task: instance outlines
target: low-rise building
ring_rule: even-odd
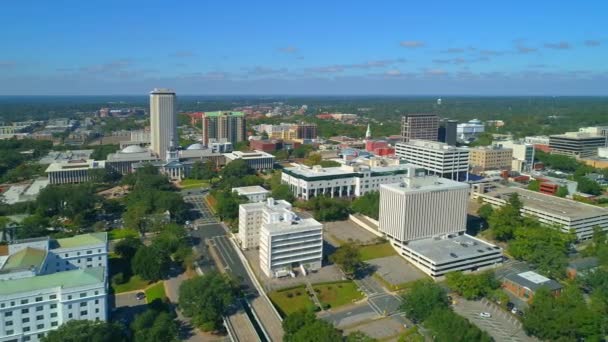
[[[513,150],[509,148],[502,148],[498,146],[484,147],[477,147],[469,149],[469,163],[473,170],[481,172],[492,170],[510,170],[512,162]]]
[[[549,139],[549,147],[552,154],[564,155],[577,158],[584,158],[597,156],[597,149],[600,147],[606,147],[606,141],[607,137],[599,135],[594,135],[583,132],[568,132],[561,135],[552,135]]]
[[[533,168],[535,153],[534,145],[520,141],[509,140],[497,142],[494,144],[500,147],[511,149],[512,153],[511,170],[519,172],[531,172]]]
[[[502,287],[506,290],[518,297],[526,301],[530,301],[533,297],[537,290],[543,287],[548,289],[553,295],[557,296],[561,293],[562,287],[558,282],[541,275],[533,271],[527,271],[525,272],[508,274],[503,278]]]
[[[260,186],[247,186],[243,187],[232,188],[232,191],[237,193],[240,196],[246,197],[250,203],[261,202],[265,201],[270,193],[270,191]]]
[[[513,194],[517,194],[523,205],[521,212],[523,215],[535,217],[543,224],[556,227],[561,231],[568,234],[574,231],[579,240],[592,239],[594,227],[600,227],[603,231],[608,231],[608,209],[554,196],[519,188],[498,188],[494,190],[484,194],[473,193],[474,198],[479,197],[484,202],[490,204],[494,207],[499,207],[505,205]]]
[[[373,191],[378,191],[381,184],[385,184],[398,182],[408,171],[410,165],[402,164],[396,159],[370,158],[354,159],[351,164],[335,167],[307,166],[298,164],[297,166],[283,169],[281,181],[289,186],[295,197],[307,200],[317,196],[340,197],[357,197]]]
[[[76,161],[57,163],[53,163],[48,166],[45,172],[47,173],[50,184],[62,184],[81,183],[89,181],[94,176],[94,172],[98,170],[105,170],[105,161],[97,161],[89,159],[85,161]]]
[[[233,151],[232,153],[228,153],[224,154],[227,163],[240,159],[244,160],[250,168],[259,171],[272,170],[274,166],[274,161],[275,157],[271,154],[261,151],[249,151],[245,152],[241,151]]]
[[[320,269],[322,265],[323,251],[323,225],[312,218],[304,219],[299,218],[292,211],[285,211],[282,215],[278,214],[270,215],[269,222],[262,224],[260,232],[259,250],[260,260],[260,266],[265,275],[271,278],[285,276],[293,272],[293,268],[299,268],[305,275],[308,271]]]
[[[242,249],[248,249],[258,247],[260,239],[260,230],[263,224],[270,222],[272,215],[282,215],[283,213],[291,211],[291,205],[289,202],[282,200],[275,200],[272,198],[267,198],[265,202],[249,203],[239,205],[239,230],[237,236]]]
[[[409,142],[399,143],[396,144],[396,156],[405,159],[409,163],[419,166],[426,169],[431,174],[454,180],[463,180],[468,179],[469,161],[469,150],[465,148],[451,146],[445,143],[421,140],[410,140]]]

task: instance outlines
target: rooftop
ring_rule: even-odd
[[[240,111],[216,111],[212,112],[206,112],[205,111],[204,116],[209,117],[216,117],[225,115],[230,116],[242,116],[246,115],[242,112]]]
[[[524,206],[529,208],[546,212],[556,216],[567,217],[573,219],[592,217],[602,215],[608,215],[608,209],[603,208],[575,201],[520,188],[512,188],[507,187],[496,189],[483,195],[501,199],[507,201],[513,193],[517,193]]]
[[[240,206],[248,210],[260,210],[264,209],[275,212],[279,212],[285,209],[291,209],[291,204],[284,200],[276,200],[272,198],[267,198],[266,201],[254,203],[250,203],[240,204]]]
[[[408,142],[400,142],[395,145],[408,146],[412,146],[429,149],[441,151],[445,150],[446,151],[468,151],[468,149],[466,148],[452,146],[445,143],[433,141],[412,139]]]
[[[506,279],[521,286],[529,289],[535,291],[542,287],[546,287],[552,290],[557,290],[563,287],[556,281],[543,276],[533,271],[525,271],[527,272],[517,273],[518,274],[513,273],[506,275],[505,278]]]
[[[60,162],[65,162],[73,160],[88,160],[93,152],[92,148],[86,150],[79,150],[57,151],[53,151],[49,152],[46,156],[42,157],[39,161],[40,164],[48,164]]]
[[[271,192],[260,186],[246,186],[244,187],[240,187],[232,188],[233,193],[235,191],[240,195],[244,195],[244,196],[252,194],[269,193]]]
[[[550,139],[554,138],[569,139],[581,140],[590,139],[606,139],[606,137],[585,132],[566,132],[566,133],[559,135],[552,135],[549,137]]]
[[[50,172],[70,171],[77,170],[101,169],[105,168],[105,161],[97,161],[90,159],[88,160],[64,162],[53,163],[48,166],[45,172],[49,173]]]
[[[395,192],[407,193],[422,192],[427,192],[454,189],[469,189],[469,184],[456,181],[436,176],[416,176],[414,177],[404,177],[403,182],[390,184],[381,184],[380,187],[382,188],[391,190]]]
[[[224,156],[230,159],[245,159],[266,158],[273,158],[275,157],[271,154],[261,151],[255,150],[257,151],[232,151],[234,152],[224,154]]]
[[[107,232],[98,232],[96,233],[90,233],[86,234],[76,235],[72,237],[59,239],[55,240],[57,244],[57,248],[72,248],[86,246],[96,245],[103,244],[107,243]]]
[[[435,237],[416,240],[408,242],[407,247],[419,254],[430,260],[436,264],[441,264],[455,261],[459,259],[467,259],[472,257],[493,254],[499,252],[503,252],[501,248],[475,238],[466,234],[461,235],[452,234],[441,237]]]
[[[322,224],[316,220],[312,218],[302,219],[299,217],[295,216],[288,220],[282,220],[278,222],[267,223],[262,226],[262,229],[267,231],[270,233],[290,233],[296,231],[311,229],[322,229]]]
[[[1,271],[5,271],[35,267],[39,269],[43,263],[46,257],[47,251],[40,249],[29,247],[27,247],[9,256],[5,264],[2,266]]]
[[[99,284],[104,282],[105,267],[92,267],[94,268],[79,269],[71,271],[67,271],[59,272],[47,275],[41,275],[32,277],[8,280],[0,280],[0,296],[32,291],[61,287],[62,288],[71,288]]]

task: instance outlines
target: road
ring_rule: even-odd
[[[281,321],[275,314],[270,302],[264,298],[256,288],[239,255],[224,226],[215,219],[205,201],[203,193],[193,194],[185,194],[184,199],[187,203],[191,203],[200,215],[194,222],[196,229],[191,231],[191,236],[196,250],[202,257],[199,263],[203,272],[214,268],[211,262],[213,260],[209,248],[212,248],[218,257],[221,265],[217,265],[240,280],[242,288],[246,294],[247,302],[251,308],[256,321],[254,325],[259,324],[268,336],[262,336],[262,340],[266,338],[272,341],[282,341],[283,333]]]

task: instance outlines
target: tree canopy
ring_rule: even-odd
[[[341,245],[334,253],[330,255],[329,259],[340,267],[345,274],[352,277],[358,271],[365,265],[362,260],[361,256],[358,249],[358,246],[351,242]]]
[[[414,282],[409,292],[403,295],[401,310],[405,312],[406,316],[417,322],[425,321],[435,309],[444,309],[448,307],[448,300],[445,291],[437,284],[429,280],[419,280]]]
[[[460,271],[455,271],[446,274],[446,282],[449,287],[463,297],[467,299],[477,299],[486,296],[496,289],[499,288],[500,284],[495,278],[493,272],[490,271],[476,274],[468,274],[466,275]]]
[[[311,341],[320,342],[331,342],[342,341],[342,335],[340,331],[335,328],[332,324],[323,320],[317,318],[313,312],[307,311],[298,311],[287,316],[283,321],[283,328],[285,332],[284,341],[287,342],[307,342]]]
[[[80,320],[70,320],[61,325],[56,330],[52,330],[40,340],[44,342],[124,342],[128,341],[127,337],[123,328],[116,323],[102,321]]]
[[[377,220],[379,219],[380,195],[378,191],[369,192],[358,197],[353,201],[352,206],[353,211],[370,217]]]
[[[135,317],[135,319],[131,325],[131,329],[133,332],[133,342],[175,342],[179,341],[178,335],[179,325],[168,312],[149,309]]]

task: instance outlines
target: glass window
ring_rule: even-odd
[[[49,299],[53,300],[51,299],[56,299],[57,296],[55,295],[51,295],[50,294]]]
[[[80,298],[86,297],[87,293],[86,295],[86,291],[85,293],[80,293]]]
[[[6,321],[5,324],[5,326],[12,326],[13,325],[13,321]]]
[[[80,305],[80,307],[84,307],[88,304],[85,302],[81,302]]]
[[[28,302],[28,300],[26,299],[24,299],[19,302],[22,304],[27,304]]]
[[[54,309],[57,308],[57,304],[51,304],[50,307],[50,309]]]
[[[36,297],[35,300],[37,302],[39,302],[43,300],[43,297]]]
[[[43,320],[44,316],[42,315],[37,315],[36,318],[36,320]]]
[[[36,309],[36,311],[43,311],[43,306],[37,306]]]
[[[55,318],[53,317],[57,317],[57,313],[55,312],[54,312],[50,314],[50,317]]]
[[[44,324],[38,324],[37,327],[38,330],[44,329]]]
[[[22,328],[23,330],[23,332],[29,332],[30,331],[30,327],[26,327],[28,326]],[[25,338],[24,339],[25,341]]]
[[[80,314],[82,316],[89,314],[88,313],[88,311],[84,310],[85,311],[81,311]]]
[[[13,335],[14,331],[15,330],[6,330],[6,335]]]
[[[56,327],[58,324],[58,322],[54,321],[55,322],[51,322],[51,326],[54,327]]]
[[[28,317],[26,317],[22,319],[22,323],[26,323],[30,321],[30,318]]]

